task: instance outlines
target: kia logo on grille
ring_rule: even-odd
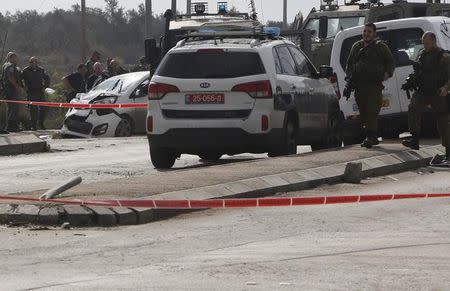
[[[212,85],[210,83],[204,82],[206,83],[202,83],[201,82],[200,87],[205,89],[210,87]]]

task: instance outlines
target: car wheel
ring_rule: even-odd
[[[166,148],[163,148],[155,146],[150,146],[150,155],[152,163],[156,169],[168,169],[172,168],[176,160],[177,156],[176,152],[174,150]]]
[[[311,145],[312,151],[324,149],[338,148],[342,147],[342,144],[344,140],[342,131],[343,115],[341,111],[333,111],[329,117],[328,127],[326,136],[321,143]]]
[[[200,159],[207,161],[219,161],[222,156],[222,154],[217,152],[208,152],[200,154],[199,155]]]
[[[115,131],[115,136],[118,137],[128,137],[132,135],[132,126],[130,120],[127,118],[122,118],[117,127]]]
[[[273,151],[269,152],[269,157],[272,157],[288,155],[292,155],[297,153],[297,127],[295,123],[294,118],[290,117],[287,121],[285,125],[283,130],[282,143],[279,148],[275,151]]]

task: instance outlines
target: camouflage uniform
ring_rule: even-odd
[[[9,81],[9,78],[14,78],[20,87],[21,81],[21,77],[20,72],[16,65],[8,62],[3,65],[3,73],[4,93],[6,100],[19,100],[19,93],[15,86]],[[7,125],[5,130],[10,131],[18,131],[19,129],[18,114],[19,116],[19,105],[12,103],[8,103],[8,110]]]
[[[353,45],[348,58],[346,71],[347,77],[351,79],[355,87],[355,98],[359,109],[361,121],[368,137],[377,138],[378,126],[377,118],[380,112],[382,104],[382,93],[384,76],[386,72],[392,77],[395,67],[394,59],[388,46],[383,41],[375,40],[366,45],[363,39]]]
[[[422,114],[430,104],[436,114],[438,129],[441,136],[441,142],[444,147],[450,147],[449,104],[448,96],[442,97],[438,95],[438,89],[449,84],[450,76],[450,54],[439,48],[429,52],[422,50],[418,57],[418,62],[421,73],[418,82],[418,91],[413,94],[409,107],[408,118],[410,132],[417,140],[421,132],[421,126]]]
[[[42,102],[46,101],[45,98],[45,88],[48,88],[50,85],[50,78],[43,68],[37,67],[27,66],[22,72],[22,77],[26,88],[28,101],[35,101]],[[38,121],[40,129],[45,129],[44,125],[45,115],[45,107],[30,106],[30,110],[31,122],[31,127],[36,130]]]

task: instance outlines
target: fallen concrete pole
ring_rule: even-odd
[[[47,192],[40,196],[40,199],[51,199],[74,187],[78,185],[82,182],[82,178],[80,177],[76,177],[58,186],[47,191]]]

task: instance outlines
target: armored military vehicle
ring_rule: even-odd
[[[329,65],[334,38],[339,31],[349,28],[361,25],[368,22],[376,22],[415,17],[434,16],[450,16],[450,4],[446,4],[440,3],[440,0],[428,0],[422,3],[410,2],[403,0],[393,0],[392,3],[384,3],[380,0],[370,0],[364,3],[360,0],[344,0],[344,5],[339,5],[338,0],[321,0],[319,9],[313,8],[304,21],[300,13],[296,18],[293,25],[295,30],[302,30],[307,29],[311,31],[312,37],[312,45],[310,58],[317,67],[321,65]]]

